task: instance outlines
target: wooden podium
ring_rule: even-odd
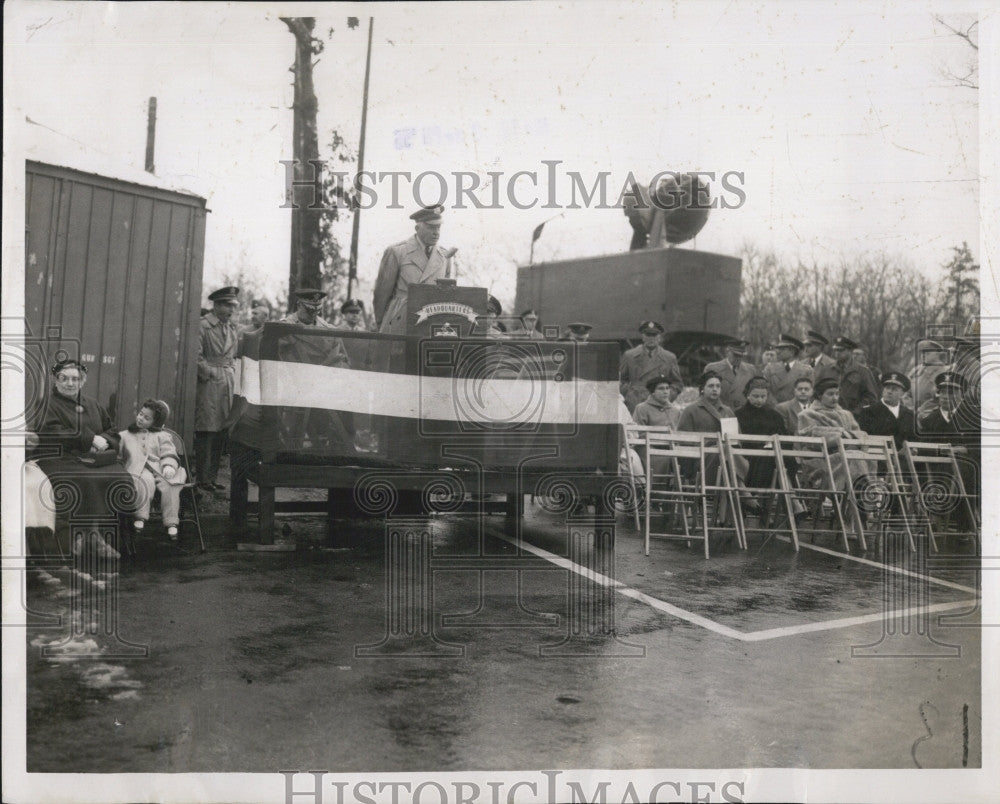
[[[435,284],[411,284],[408,289],[406,334],[427,337],[485,337],[488,294],[486,288],[458,287],[453,279],[438,279]]]

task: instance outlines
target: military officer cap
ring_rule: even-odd
[[[239,292],[239,288],[234,286],[220,288],[208,295],[208,300],[212,302],[233,302],[238,300]]]
[[[327,293],[319,289],[300,287],[293,292],[296,298],[302,301],[314,303],[318,303],[323,299],[327,297]]]
[[[747,341],[738,339],[731,339],[733,340],[726,341],[724,345],[726,349],[730,350],[735,354],[742,356],[745,355],[748,345]]]
[[[894,384],[899,386],[905,391],[909,391],[911,386],[910,381],[906,375],[901,372],[895,371],[887,371],[882,375],[881,382],[883,386],[890,384]]]
[[[581,322],[568,323],[568,329],[572,331],[574,334],[581,335],[589,333],[593,328],[593,326],[589,324]]]
[[[262,309],[270,311],[270,305],[265,299],[259,299],[254,301],[251,305],[251,310]]]
[[[788,334],[782,333],[779,338],[775,345],[776,348],[785,347],[793,348],[797,351],[801,350],[804,345],[802,341]]]
[[[362,302],[356,299],[351,299],[349,298],[343,302],[340,308],[340,312],[344,314],[351,311],[362,312],[364,308]]]
[[[935,386],[937,389],[954,388],[960,390],[964,388],[964,384],[962,376],[958,373],[953,371],[944,371],[935,378]]]
[[[656,335],[663,334],[665,330],[662,325],[655,321],[648,320],[641,323],[638,328],[639,332],[644,335]]]
[[[848,350],[848,351],[860,348],[858,343],[844,336],[839,336],[834,341],[832,345],[835,348]]]
[[[420,223],[441,223],[444,210],[444,207],[440,205],[425,207],[418,210],[409,216],[414,221]]]
[[[502,314],[502,307],[499,301],[494,296],[490,295],[488,299],[487,309],[491,313],[498,316]]]
[[[663,375],[659,375],[647,381],[646,388],[652,394],[660,384],[666,384],[671,385],[673,381],[668,377]]]
[[[806,334],[806,338],[805,342],[808,343],[818,344],[822,346],[825,346],[829,344],[828,339],[819,332],[812,330],[808,330]]]

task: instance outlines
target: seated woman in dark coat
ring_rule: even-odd
[[[768,378],[758,375],[747,382],[743,392],[748,402],[734,414],[739,422],[740,433],[750,435],[788,435],[783,416],[767,403],[769,387]],[[748,462],[746,485],[750,488],[769,488],[775,485],[775,462],[773,458],[762,456],[750,456]],[[790,480],[794,483],[797,470],[797,462],[791,458],[786,458],[784,464]],[[794,508],[796,514],[804,512],[804,508],[796,501]]]
[[[127,503],[133,496],[129,476],[116,461],[119,437],[107,411],[92,398],[81,393],[86,381],[87,368],[73,359],[64,359],[52,366],[53,386],[34,421],[28,438],[29,456],[46,477],[53,489],[46,491],[39,487],[25,487],[26,495],[41,495],[44,504],[58,503],[59,515],[113,517],[117,514],[112,502],[117,496]]]

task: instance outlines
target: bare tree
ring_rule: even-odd
[[[749,243],[741,249],[744,263],[740,331],[753,345],[763,345],[783,332],[800,336],[808,329],[816,329],[830,336],[845,335],[862,344],[868,351],[871,362],[882,368],[907,368],[912,361],[913,347],[930,326],[940,322],[942,308],[935,300],[932,283],[901,260],[884,255],[841,260],[832,264],[795,262],[786,264],[774,252],[764,252]]]
[[[958,72],[948,67],[943,70],[944,77],[957,86],[978,90],[978,18],[967,24],[958,23],[954,24],[947,22],[941,15],[934,15],[935,23],[966,43],[972,51],[963,67]]]
[[[296,54],[294,66],[291,70],[294,74],[293,124],[293,174],[295,181],[307,184],[313,180],[314,170],[319,169],[319,157],[317,127],[317,114],[318,102],[315,94],[313,79],[314,56],[322,52],[323,42],[312,35],[316,19],[308,17],[282,17],[281,19],[296,38]],[[289,300],[293,299],[295,287],[302,285],[317,287],[321,284],[322,247],[320,238],[322,206],[311,198],[307,201],[298,201],[294,186],[289,191],[291,197],[287,200],[293,204],[291,222],[292,229],[289,280]],[[301,194],[304,199],[309,197],[309,192]]]

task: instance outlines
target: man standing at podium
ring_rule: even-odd
[[[415,223],[415,236],[391,246],[384,252],[374,290],[373,310],[379,333],[405,334],[407,329],[406,321],[408,290],[410,284],[433,284],[437,279],[445,277],[446,259],[438,244],[444,208],[438,205],[421,209],[409,216]]]

